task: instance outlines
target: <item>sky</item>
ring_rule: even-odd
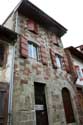
[[[45,12],[46,13],[53,18],[62,25],[69,30],[67,32],[62,38],[62,40],[64,47],[73,46],[75,47],[83,44],[83,0],[28,0],[30,1]],[[20,1],[21,0],[1,0],[0,3],[0,24],[2,24],[7,17],[15,7]]]

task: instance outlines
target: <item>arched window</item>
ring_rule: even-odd
[[[66,119],[67,123],[71,123],[75,122],[75,120],[72,106],[70,95],[69,90],[67,88],[63,88],[62,91],[62,95],[64,107]]]

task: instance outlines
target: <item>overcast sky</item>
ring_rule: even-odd
[[[71,46],[78,46],[82,44],[83,44],[83,0],[29,0],[36,5],[49,15],[52,17],[61,24],[68,29],[68,31],[62,38],[62,42],[63,40],[64,47]],[[20,0],[1,0],[0,3],[0,24],[4,23],[3,22],[13,9],[16,6]]]

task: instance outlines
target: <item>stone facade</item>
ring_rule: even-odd
[[[50,49],[51,49],[56,53],[62,57],[64,57],[65,53],[63,49],[61,38],[55,33],[48,30],[41,25],[37,24],[38,26],[38,34],[36,34],[28,30],[27,25],[27,20],[30,19],[20,14],[17,13],[19,12],[14,12],[16,13],[13,13],[12,19],[10,23],[13,23],[13,26],[11,25],[13,28],[12,30],[16,31],[19,35],[18,36],[17,42],[15,45],[15,51],[14,70],[14,76],[13,103],[12,109],[13,111],[12,115],[13,119],[13,125],[36,125],[36,117],[35,102],[34,85],[35,81],[37,84],[45,84],[45,92],[47,109],[48,119],[49,125],[67,125],[64,108],[63,103],[62,94],[62,90],[63,88],[67,88],[69,91],[71,99],[73,110],[75,118],[75,122],[73,123],[68,124],[71,125],[80,125],[78,117],[78,114],[76,106],[76,97],[75,90],[71,76],[67,71],[62,68],[53,68],[52,62],[50,54]],[[33,58],[30,58],[29,56],[25,59],[20,56],[20,37],[24,37],[27,41],[31,41],[38,45],[40,48],[41,44],[43,44],[46,50],[47,58],[47,65],[42,64],[40,57],[38,61]],[[58,38],[56,39],[59,40],[59,46],[56,45],[52,43],[52,37]],[[9,25],[8,21],[8,20],[6,21],[8,22],[3,25],[7,26]]]
[[[27,59],[24,59],[20,57],[19,49],[20,43],[19,36],[17,41],[15,58],[14,71],[14,82],[13,101],[13,124],[15,125],[20,124],[25,125],[23,124],[30,125],[35,125],[36,123],[36,115],[34,105],[35,107],[34,92],[34,82],[40,83],[40,84],[44,83],[46,86],[46,92],[45,90],[46,95],[47,111],[48,113],[49,125],[65,125],[67,124],[66,121],[64,109],[63,105],[62,94],[62,90],[64,87],[68,88],[68,89],[70,92],[73,108],[74,113],[76,122],[75,123],[75,124],[79,124],[78,118],[78,114],[76,109],[75,98],[76,97],[73,86],[73,83],[70,76],[65,70],[59,69],[53,69],[49,51],[50,47],[51,48],[60,55],[63,56],[64,56],[64,51],[61,45],[59,48],[58,46],[54,45],[50,42],[50,40],[53,34],[42,27],[40,25],[38,28],[38,35],[35,34],[29,31],[28,31],[26,23],[27,18],[26,18],[21,15],[19,15],[18,18],[18,28],[19,34],[20,34],[26,38],[26,39],[34,42],[39,45],[43,42],[43,43],[45,46],[47,51],[48,65],[49,66],[43,65],[40,61],[36,61],[33,59],[28,57]],[[73,125],[72,122],[71,125]]]
[[[83,63],[82,59],[83,61],[82,57],[83,59],[83,54],[80,50],[80,47],[83,47],[81,46],[77,47],[76,48],[74,47],[69,47],[65,49],[68,59],[70,58],[71,61],[72,59],[72,65],[70,62],[71,67],[70,67],[71,71],[71,74],[74,74],[75,73],[76,74],[77,74],[76,80],[75,80],[76,94],[76,103],[79,115],[80,124],[82,125],[83,123],[83,89],[82,91],[83,87],[83,72],[82,71],[83,67]],[[74,70],[72,70],[71,66],[72,67],[74,67]],[[73,77],[72,76],[73,80],[75,77],[72,75]],[[78,67],[78,71],[77,69]],[[72,72],[75,72],[73,73]]]

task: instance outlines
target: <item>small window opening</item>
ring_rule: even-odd
[[[28,49],[28,53],[29,57],[33,58],[34,59],[38,60],[38,46],[34,43],[30,41],[29,40]]]
[[[0,66],[4,65],[3,64],[4,58],[4,46],[2,45],[0,45]]]

